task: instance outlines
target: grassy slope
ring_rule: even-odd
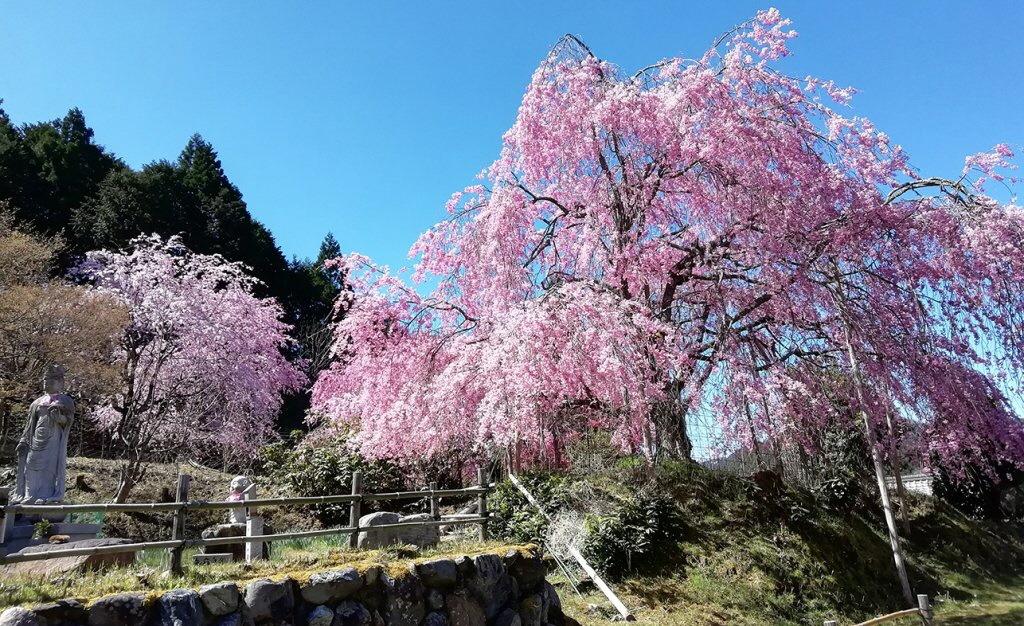
[[[752,481],[715,475],[694,466],[661,467],[654,478],[645,470],[620,466],[568,480],[557,490],[563,503],[588,510],[611,510],[615,502],[652,486],[670,493],[681,514],[682,526],[674,545],[660,546],[647,555],[633,557],[635,570],[614,584],[629,607],[635,610],[642,624],[820,624],[827,618],[849,623],[904,607],[894,570],[880,511],[869,496],[842,510],[823,509],[808,494],[773,485],[756,486]],[[1000,613],[1007,615],[1005,623],[1017,623],[1024,610],[1024,534],[1019,527],[975,522],[930,499],[920,499],[910,507],[910,532],[905,544],[914,590],[938,599],[949,624],[998,623]],[[599,612],[585,610],[588,604],[607,605],[599,594],[577,599],[567,585],[561,595],[585,624],[610,624]],[[982,618],[990,603],[994,614]]]
[[[132,492],[129,500],[139,502],[172,501],[179,472],[192,476],[189,494],[189,500],[224,500],[228,494],[228,486],[233,475],[195,465],[150,464],[142,481]],[[107,460],[79,457],[72,457],[68,463],[68,501],[76,503],[110,502],[118,484],[117,463]],[[129,538],[140,541],[155,541],[169,538],[170,513],[86,514],[76,516],[75,521],[103,523],[105,535]],[[317,527],[315,518],[297,507],[278,508],[270,507],[260,510],[271,528],[283,530],[302,530]],[[186,517],[186,537],[197,538],[202,530],[208,526],[226,521],[227,512],[219,511],[194,511]],[[258,497],[273,497],[285,494],[262,481],[257,481]],[[91,492],[75,487],[77,475],[81,475]]]

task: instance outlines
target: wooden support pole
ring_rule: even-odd
[[[182,507],[175,511],[172,522],[172,540],[184,540],[186,509]],[[168,570],[171,575],[182,575],[182,561],[183,545],[169,549],[169,565]],[[187,502],[191,476],[186,474],[179,474],[176,487],[176,502],[181,503]]]
[[[350,503],[350,521],[349,525],[353,530],[349,537],[349,544],[350,548],[354,549],[358,546],[359,520],[361,516],[361,501],[362,489],[361,472],[354,471],[352,477],[352,483],[351,496],[361,496]]]
[[[487,502],[487,481],[486,470],[481,466],[477,471],[477,482],[479,487],[483,488],[478,497],[478,509],[477,513],[479,517],[484,518],[480,523],[479,536],[479,541],[487,541],[489,537],[487,519],[488,515]]]
[[[624,605],[611,588],[590,565],[579,551],[568,544],[566,550],[601,591],[625,621],[631,622],[636,620],[635,616]],[[527,500],[549,523],[553,522],[552,518],[512,472],[508,473],[508,478]]]
[[[880,451],[873,427],[866,410],[868,404],[865,396],[863,379],[861,375],[860,366],[853,344],[852,333],[849,323],[844,320],[845,338],[848,358],[856,397],[865,429],[866,439],[868,444],[887,528],[895,566],[904,597],[908,603],[913,603],[914,597],[907,573],[899,535],[887,485]]]
[[[838,626],[838,622],[835,620],[828,620],[824,621],[824,626]]]
[[[437,483],[432,481],[429,485],[429,489],[431,493],[430,502],[430,514],[432,519],[439,521],[440,517],[439,498],[432,493],[437,490]]]

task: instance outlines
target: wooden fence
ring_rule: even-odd
[[[919,617],[925,626],[931,626],[932,622],[933,614],[929,601],[928,596],[924,594],[917,595],[918,605],[919,606],[898,611],[885,615],[873,618],[855,625],[858,626],[875,626],[897,620],[906,617]],[[838,622],[833,620],[824,621],[824,626],[838,626]]]
[[[17,514],[55,516],[89,512],[172,512],[171,540],[142,542],[110,546],[59,549],[37,552],[9,554],[0,558],[0,565],[65,557],[113,554],[155,549],[169,550],[169,571],[180,574],[182,554],[185,548],[239,544],[261,544],[266,542],[349,534],[350,546],[355,547],[358,533],[419,526],[449,526],[479,524],[479,537],[482,541],[488,538],[487,494],[494,487],[486,481],[485,473],[480,469],[476,486],[458,489],[436,489],[434,483],[424,490],[399,492],[363,493],[360,472],[354,472],[351,494],[304,497],[264,498],[235,501],[189,501],[187,496],[190,476],[179,475],[175,502],[149,503],[115,503],[40,505],[7,504],[3,507],[4,517],[0,529],[0,545],[6,540]],[[184,539],[185,519],[189,511],[246,508],[268,506],[320,505],[348,503],[350,507],[349,526],[286,533],[266,534],[254,529],[250,515],[246,536],[199,539]],[[359,527],[362,503],[373,501],[430,499],[432,519]],[[477,497],[478,514],[472,517],[462,516],[443,518],[439,513],[439,499],[443,497],[468,497]]]

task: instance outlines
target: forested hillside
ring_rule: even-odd
[[[56,263],[49,269],[54,276],[61,276],[90,250],[121,249],[140,234],[179,235],[183,243],[197,253],[216,253],[247,266],[258,280],[257,294],[276,298],[283,308],[297,345],[293,358],[305,358],[312,376],[326,362],[326,328],[342,279],[337,272],[322,268],[323,260],[340,255],[339,242],[327,232],[317,259],[287,259],[266,227],[251,215],[240,189],[230,181],[212,144],[197,134],[189,138],[180,154],[172,160],[158,158],[135,170],[97,141],[82,111],[73,107],[62,119],[25,123],[15,122],[0,108],[0,209],[11,214],[17,227],[44,238],[58,237]],[[303,393],[287,401],[278,424],[283,431],[298,425],[309,402]]]

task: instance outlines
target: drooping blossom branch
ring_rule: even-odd
[[[985,195],[986,182],[1010,184],[1011,150],[1006,146],[968,158],[960,179],[921,178],[900,147],[868,120],[839,113],[854,93],[822,79],[793,79],[774,69],[796,32],[772,9],[728,34],[698,60],[668,59],[629,76],[573,38],[562,40],[535,72],[497,160],[482,173],[482,182],[452,196],[447,219],[423,234],[410,250],[418,263],[415,277],[438,285],[427,297],[357,256],[343,262],[367,269],[348,316],[336,329],[339,362],[316,382],[314,403],[328,416],[357,426],[366,453],[404,456],[443,451],[447,446],[502,447],[518,442],[538,451],[593,427],[609,428],[623,447],[652,454],[689,454],[686,421],[694,406],[711,401],[726,433],[743,445],[768,439],[808,447],[839,408],[856,405],[846,354],[848,333],[863,371],[865,413],[878,426],[894,417],[915,424],[915,451],[954,468],[988,457],[1024,463],[1020,422],[1003,395],[1018,392],[1024,358],[1021,280],[1024,276],[1024,212]]]

